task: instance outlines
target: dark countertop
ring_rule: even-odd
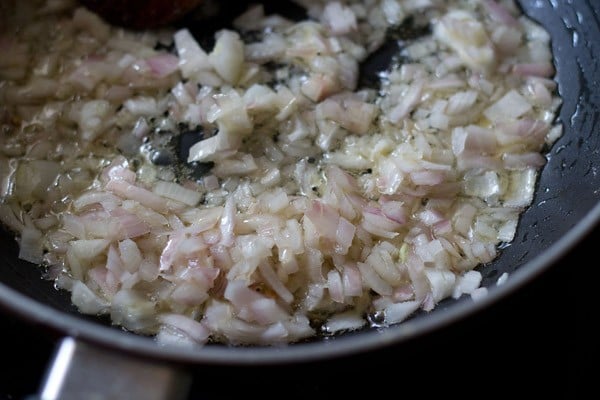
[[[203,366],[194,367],[194,381],[189,399],[213,399],[245,394],[259,394],[261,399],[280,399],[284,393],[293,393],[295,397],[309,398],[342,397],[364,392],[375,395],[396,392],[398,396],[407,390],[430,398],[435,393],[455,394],[462,398],[510,395],[532,394],[538,399],[547,394],[566,399],[583,398],[582,393],[594,369],[593,364],[598,353],[599,329],[591,323],[598,322],[598,301],[595,297],[595,281],[587,275],[599,266],[594,256],[600,233],[597,228],[566,257],[519,291],[477,314],[423,337],[381,350],[328,361],[271,367],[225,367]],[[0,381],[0,399],[21,399],[36,392],[55,345],[55,339],[10,315],[0,313],[2,344],[6,350]],[[233,379],[236,385],[223,385],[223,379]],[[286,388],[282,393],[280,383]]]

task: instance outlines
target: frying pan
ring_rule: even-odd
[[[563,101],[558,116],[564,127],[564,134],[548,152],[548,162],[541,173],[532,206],[523,213],[514,241],[492,262],[480,268],[483,278],[482,285],[489,289],[488,295],[475,303],[472,299],[444,300],[430,313],[421,313],[399,325],[376,330],[366,330],[279,347],[229,347],[212,343],[197,351],[158,346],[152,339],[126,332],[110,325],[109,321],[82,315],[71,304],[69,294],[55,289],[52,283],[41,279],[40,270],[17,258],[17,244],[11,234],[3,231],[0,244],[0,305],[8,312],[42,329],[46,329],[63,338],[46,380],[45,395],[52,392],[60,394],[62,399],[81,398],[71,394],[84,387],[92,388],[94,384],[85,381],[86,374],[81,371],[95,371],[94,380],[126,378],[130,382],[143,376],[153,378],[143,381],[157,383],[144,389],[154,392],[142,398],[180,398],[188,386],[186,368],[191,365],[234,365],[238,366],[273,365],[324,360],[382,349],[440,329],[476,313],[481,314],[495,303],[505,301],[518,290],[525,291],[533,280],[537,279],[595,229],[600,221],[600,135],[596,133],[600,116],[599,63],[595,57],[600,53],[600,4],[593,0],[524,0],[519,2],[526,14],[543,25],[551,34],[559,91]],[[498,277],[505,272],[510,275],[504,285],[496,285]],[[110,364],[112,371],[96,372]],[[141,392],[123,398],[140,398]],[[48,388],[52,382],[63,384]]]

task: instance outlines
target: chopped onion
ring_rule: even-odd
[[[46,277],[71,294],[72,303],[84,314],[107,314],[113,324],[155,338],[162,346],[181,345],[194,350],[212,341],[230,345],[276,345],[359,329],[402,323],[421,310],[430,312],[446,299],[486,296],[478,266],[496,259],[502,246],[514,240],[521,213],[532,204],[538,176],[547,161],[545,152],[563,133],[557,114],[560,105],[548,32],[507,1],[373,0],[299,1],[309,18],[295,22],[255,4],[215,33],[212,49],[200,44],[187,28],[168,27],[141,32],[115,27],[71,1],[42,0],[34,6],[10,1],[0,18],[4,34],[0,49],[11,57],[0,59],[0,122],[7,134],[0,136],[0,220],[16,235],[21,259],[50,266]],[[362,86],[360,65],[385,42],[387,33],[410,19],[431,25],[418,38],[404,38],[399,62],[379,74],[373,85]],[[163,162],[184,157],[186,162]]]

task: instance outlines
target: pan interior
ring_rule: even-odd
[[[310,360],[357,352],[400,342],[434,329],[438,329],[458,318],[463,318],[508,295],[515,290],[526,290],[525,284],[548,268],[594,228],[600,218],[599,196],[600,177],[596,168],[600,164],[599,137],[596,133],[600,106],[600,91],[596,90],[594,82],[600,71],[593,55],[600,54],[600,6],[592,1],[569,2],[565,0],[553,2],[522,1],[521,5],[526,14],[539,22],[551,33],[559,90],[564,102],[559,113],[565,132],[548,155],[549,162],[542,171],[532,207],[523,214],[514,242],[503,250],[498,258],[480,269],[484,277],[482,284],[490,289],[488,295],[478,303],[468,300],[445,300],[428,314],[422,313],[398,326],[377,330],[371,330],[281,347],[258,347],[238,348],[234,353],[225,345],[208,345],[201,351],[193,353],[178,349],[158,347],[151,339],[125,333],[119,329],[111,326],[109,322],[80,314],[71,304],[69,294],[55,289],[52,283],[41,278],[40,271],[23,261],[17,259],[17,244],[8,232],[3,231],[0,282],[0,304],[10,312],[15,312],[34,323],[105,346],[140,354],[180,361],[198,361],[218,363],[261,363]],[[497,278],[504,273],[509,273],[509,278],[502,286],[496,286]]]

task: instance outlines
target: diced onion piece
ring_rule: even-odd
[[[110,308],[110,315],[113,322],[126,328],[140,332],[143,332],[156,324],[157,317],[156,310],[156,304],[148,299],[140,293],[132,290],[123,289],[116,293],[112,300]]]
[[[240,38],[238,33],[228,30],[222,30],[217,33],[217,40],[213,49],[208,56],[209,61],[214,68],[216,72],[230,84],[236,84],[241,76],[244,59],[244,45]]]
[[[421,305],[419,301],[405,301],[407,302],[393,303],[384,308],[384,317],[385,323],[390,325],[402,322],[414,313],[419,309]]]
[[[184,78],[191,78],[196,74],[201,71],[209,70],[211,67],[207,54],[200,46],[189,31],[188,29],[181,29],[175,33],[174,40],[179,58],[179,67]]]
[[[496,58],[493,46],[482,23],[477,20],[476,17],[468,12],[460,10],[455,10],[449,12],[441,18],[439,22],[434,26],[435,37],[440,41],[456,51],[463,61],[472,68],[479,69],[486,69],[495,63]]]
[[[165,197],[181,202],[190,206],[194,206],[198,204],[202,196],[200,192],[188,189],[174,182],[158,181],[153,188],[154,193],[159,195]]]
[[[192,339],[200,344],[205,343],[209,336],[209,332],[207,328],[199,322],[186,316],[178,314],[168,313],[170,314],[162,314],[158,316],[158,320],[163,324],[173,327],[184,333]]]
[[[501,122],[514,120],[529,112],[532,108],[531,104],[519,93],[513,89],[508,92],[500,99],[495,103],[484,111],[484,115],[490,120],[496,122]]]
[[[343,5],[338,1],[335,1],[327,3],[323,11],[322,18],[324,23],[331,31],[335,35],[342,35],[347,34],[357,29],[357,24],[356,17],[351,8]]]
[[[480,287],[481,281],[482,279],[481,272],[472,270],[474,271],[467,271],[462,275],[457,277],[455,285],[453,290],[452,297],[457,298],[464,294],[469,294],[473,293],[476,289]]]
[[[22,230],[19,241],[19,251],[18,256],[19,258],[32,263],[37,264],[41,263],[43,258],[43,248],[42,243],[43,237],[42,232],[35,228],[36,227],[26,225]]]
[[[71,300],[75,306],[76,305],[80,312],[92,315],[104,314],[110,307],[110,303],[105,299],[101,297],[81,281],[74,281],[73,285],[71,288]]]
[[[323,326],[323,330],[329,334],[333,334],[342,331],[350,331],[358,329],[362,327],[366,324],[366,320],[359,315],[355,312],[350,311],[343,313],[337,314],[328,319]]]

